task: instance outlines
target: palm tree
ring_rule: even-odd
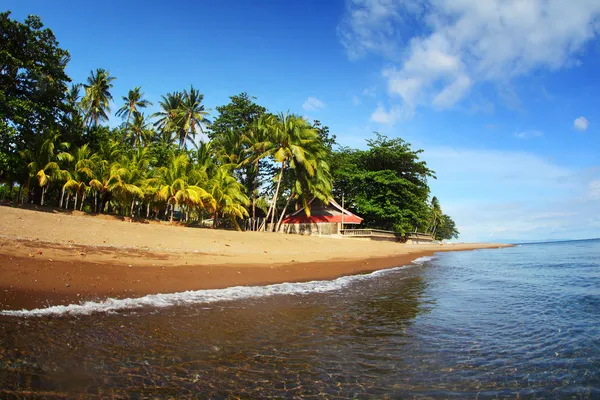
[[[178,136],[182,135],[181,129],[182,130],[180,114],[181,105],[183,101],[183,93],[179,92],[174,92],[161,96],[161,101],[159,101],[160,111],[157,112],[151,115],[152,118],[158,118],[154,125],[159,129],[164,140],[168,135],[169,143],[174,133]]]
[[[62,207],[65,190],[74,194],[74,205],[73,209],[76,210],[79,197],[81,197],[81,203],[80,210],[82,210],[84,204],[86,191],[89,186],[88,182],[93,178],[93,171],[95,167],[95,158],[87,144],[73,150],[71,156],[71,167],[65,171],[64,171],[62,176],[66,178],[66,182],[63,186],[61,195],[60,206]]]
[[[82,105],[85,112],[84,117],[84,121],[88,126],[97,126],[99,121],[107,121],[110,110],[110,101],[112,101],[112,97],[110,90],[113,86],[112,82],[116,79],[110,76],[106,70],[98,68],[95,72],[91,70],[91,74],[87,80],[87,84],[84,84],[85,91],[85,95],[82,100]]]
[[[131,157],[123,156],[119,163],[113,165],[111,180],[109,184],[110,189],[123,204],[131,200],[130,209],[130,215],[134,217],[134,211],[135,201],[144,199],[145,195],[143,188],[148,186],[149,180],[155,180],[149,176],[149,167],[153,159],[147,146],[142,148],[137,148]]]
[[[121,117],[126,120],[127,123],[129,123],[131,117],[136,115],[142,109],[152,105],[152,103],[145,99],[143,99],[144,94],[141,91],[141,87],[138,86],[133,89],[129,91],[127,96],[122,96],[122,100],[124,101],[124,105],[116,112],[116,116]]]
[[[69,143],[65,142],[58,142],[60,138],[60,133],[56,132],[51,132],[43,136],[39,137],[35,146],[36,150],[32,151],[28,149],[21,152],[20,155],[27,163],[27,168],[29,172],[27,183],[28,188],[31,178],[35,177],[39,187],[42,189],[40,205],[44,205],[44,196],[47,189],[52,180],[60,175],[60,169],[58,161],[65,161],[70,159],[70,155],[66,151],[69,147]]]
[[[95,162],[94,178],[89,183],[90,189],[94,192],[95,212],[102,212],[106,204],[110,199],[111,195],[109,184],[111,179],[111,173],[114,169],[113,166],[121,159],[122,151],[122,143],[114,140],[110,140],[105,142],[101,142],[99,151],[95,155]],[[100,195],[100,205],[98,208],[98,195]]]
[[[262,122],[266,125],[268,132],[266,140],[256,145],[257,148],[261,148],[264,152],[258,156],[261,157],[272,156],[275,162],[277,162],[281,165],[276,188],[267,217],[271,219],[272,230],[275,230],[274,221],[276,209],[276,205],[283,176],[286,167],[303,169],[305,174],[311,177],[315,175],[315,170],[317,166],[320,154],[312,154],[318,146],[320,142],[317,131],[311,127],[309,123],[301,117],[287,113],[286,114],[280,113],[277,117],[271,116],[267,116],[268,120]]]
[[[245,207],[249,202],[248,196],[244,192],[244,188],[229,172],[231,166],[221,166],[216,171],[216,173],[209,182],[209,190],[215,202],[214,213],[214,218],[213,229],[217,226],[219,215],[225,216],[229,217],[236,230],[241,230],[236,218],[241,218],[249,216],[248,212]]]
[[[172,156],[169,166],[161,169],[161,186],[157,193],[157,199],[166,202],[167,206],[170,206],[170,220],[172,223],[175,205],[181,209],[183,206],[204,208],[208,205],[215,207],[215,202],[212,196],[203,188],[196,183],[200,182],[190,182],[190,177],[194,175],[190,161],[186,153]]]
[[[208,123],[206,117],[209,113],[205,110],[205,106],[201,104],[204,96],[197,90],[191,86],[189,91],[185,90],[184,89],[182,101],[179,106],[179,115],[181,119],[181,124],[183,136],[180,135],[179,140],[180,148],[184,147],[188,138],[194,139],[198,129],[202,133],[204,133],[203,128],[204,124]]]
[[[435,232],[441,221],[442,215],[443,215],[439,201],[436,196],[433,196],[431,201],[430,210],[431,215],[429,224],[427,232],[431,232],[433,236],[435,236]]]
[[[138,147],[145,144],[149,143],[154,135],[154,132],[151,128],[149,123],[147,122],[143,113],[135,113],[133,117],[133,122],[125,128],[125,137],[134,147]]]
[[[271,122],[273,117],[268,114],[262,114],[252,125],[248,131],[243,137],[242,140],[246,148],[244,158],[239,165],[254,164],[254,168],[251,172],[253,176],[252,197],[252,225],[254,230],[254,222],[256,218],[256,207],[259,185],[260,161],[266,149],[265,148],[270,129]]]

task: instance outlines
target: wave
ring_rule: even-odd
[[[434,259],[437,256],[431,255],[433,256],[426,256],[420,257],[412,261],[413,264],[417,264],[420,265],[430,261]]]
[[[72,316],[81,315],[88,315],[96,313],[108,313],[126,310],[140,309],[146,307],[161,308],[181,305],[202,304],[226,301],[231,301],[281,295],[299,295],[329,292],[345,288],[352,283],[391,273],[404,267],[396,267],[376,271],[366,274],[346,276],[331,280],[275,284],[263,286],[238,286],[221,289],[198,290],[172,293],[147,295],[142,297],[119,299],[111,298],[101,301],[88,301],[77,304],[62,305],[28,310],[6,310],[0,311],[0,315],[22,317],[35,317],[68,315]],[[421,264],[432,259],[434,257],[422,257],[413,261],[413,264]]]

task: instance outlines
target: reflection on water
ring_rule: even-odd
[[[208,398],[285,396],[290,397],[417,397],[438,398],[457,397],[594,398],[600,396],[600,242],[570,244],[524,246],[512,249],[442,254],[435,260],[355,282],[334,292],[296,295],[287,295],[158,309],[147,308],[116,313],[79,316],[21,318],[0,316],[0,398],[21,397],[32,392],[40,397],[123,398],[204,397]]]

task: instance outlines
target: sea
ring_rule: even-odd
[[[0,399],[22,398],[67,399],[257,398],[460,399],[600,399],[600,239],[554,243],[523,244],[511,248],[441,253],[386,270],[332,280],[155,295],[136,299],[110,300],[33,310],[0,312]]]

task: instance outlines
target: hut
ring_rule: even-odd
[[[306,209],[303,208],[285,217],[280,228],[280,232],[310,235],[330,235],[339,234],[343,224],[351,224],[356,225],[361,223],[362,219],[339,205],[336,201],[332,199],[326,204],[320,200],[315,198],[309,202],[310,212],[310,218],[306,213]]]

